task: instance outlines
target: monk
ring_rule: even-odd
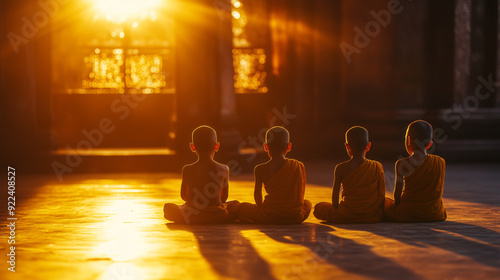
[[[445,172],[445,160],[437,155],[428,154],[427,151],[433,144],[432,138],[433,132],[432,126],[427,122],[422,120],[418,120],[411,123],[407,128],[405,141],[406,149],[410,156],[397,161],[395,165],[396,176],[394,194],[394,200],[386,198],[384,213],[385,219],[389,221],[400,222],[433,222],[446,220],[447,214],[442,200]]]
[[[358,126],[353,126],[345,133],[345,145],[347,152],[351,159],[345,162],[339,164],[335,167],[332,199],[332,203],[322,202],[316,204],[313,215],[318,219],[333,223],[372,223],[381,221],[383,218],[383,212],[385,192],[385,180],[383,168],[381,163],[373,160],[366,159],[366,153],[371,149],[371,142],[369,142],[368,132],[365,128]],[[342,199],[339,203],[339,195],[342,186]]]
[[[185,202],[182,206],[171,203],[166,203],[163,210],[165,219],[182,224],[213,224],[228,223],[233,221],[237,218],[236,208],[239,203],[238,201],[231,201],[226,203],[228,196],[228,184],[229,170],[228,166],[216,162],[213,158],[215,153],[220,147],[215,130],[208,126],[200,126],[193,131],[192,136],[191,150],[197,154],[198,158],[196,162],[184,166],[182,170],[181,197]]]
[[[264,148],[268,153],[270,160],[263,164],[257,165],[254,170],[255,182],[254,196],[255,204],[247,203],[240,203],[237,209],[239,220],[243,222],[263,224],[299,224],[308,218],[312,207],[312,203],[304,198],[306,179],[305,169],[302,162],[292,159],[286,158],[286,154],[291,150],[291,144],[289,140],[289,133],[284,127],[276,126],[269,129],[266,134],[266,141],[264,144]],[[262,201],[262,188],[263,184],[267,194]]]

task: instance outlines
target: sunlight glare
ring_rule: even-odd
[[[235,19],[239,19],[241,15],[240,14],[238,11],[232,11],[232,15]]]
[[[154,9],[160,5],[161,1],[159,0],[92,0],[94,3],[94,8],[108,20],[118,22],[123,22],[132,17],[138,16],[144,13],[152,13],[152,17],[156,19],[156,15],[154,13]]]
[[[134,280],[147,279],[144,276],[144,271],[134,264],[132,263],[115,263],[110,265],[103,275],[101,276],[100,280],[116,280],[121,279],[126,280],[124,279]]]
[[[94,250],[94,254],[104,257],[108,257],[114,261],[126,261],[135,259],[146,254],[152,248],[145,240],[143,229],[141,225],[142,216],[147,212],[145,205],[129,200],[118,200],[111,204],[104,207],[101,212],[110,214],[109,218],[102,227],[106,230],[101,235],[106,241],[97,245]]]

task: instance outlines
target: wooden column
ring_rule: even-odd
[[[457,0],[455,2],[454,37],[455,46],[454,53],[454,102],[459,103],[463,101],[468,94],[470,77],[471,47],[471,0]]]
[[[2,2],[0,9],[0,87],[1,95],[0,108],[2,123],[0,128],[4,137],[0,142],[3,158],[9,160],[12,165],[17,164],[21,167],[32,168],[33,159],[33,152],[37,150],[48,150],[50,145],[50,36],[49,31],[50,17],[44,14],[37,2],[24,0],[12,2]]]
[[[176,66],[177,126],[176,149],[180,154],[189,153],[189,144],[192,130],[200,125],[210,125],[217,130],[221,144],[221,152],[236,153],[239,142],[238,132],[234,128],[236,121],[236,108],[233,84],[232,47],[230,7],[230,0],[190,0],[188,1],[179,1],[176,9]]]
[[[497,3],[497,49],[500,49],[500,0],[498,0]],[[500,55],[497,56],[496,65],[496,81],[500,81]],[[495,106],[496,108],[500,108],[500,89],[497,88],[496,95]]]
[[[236,98],[234,90],[234,72],[232,52],[233,43],[232,42],[233,36],[232,32],[231,9],[231,0],[216,0],[218,1],[208,1],[212,6],[213,11],[211,17],[215,22],[217,30],[216,38],[217,40],[217,55],[218,59],[217,62],[219,70],[216,80],[215,90],[217,91],[219,108],[217,114],[218,121],[219,137],[223,143],[221,141],[221,152],[232,154],[239,152],[238,147],[242,140],[239,132],[236,128],[238,123],[236,104]],[[222,5],[217,8],[216,2]]]

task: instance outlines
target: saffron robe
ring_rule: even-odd
[[[427,222],[444,221],[448,217],[442,199],[446,164],[444,159],[436,155],[427,155],[420,165],[416,167],[410,175],[405,177],[404,187],[401,197],[401,201],[399,205],[395,206],[394,200],[387,198],[384,213],[385,219],[389,221],[400,222]]]
[[[319,219],[334,223],[372,223],[381,221],[383,218],[383,212],[385,193],[385,178],[382,164],[373,160],[366,159],[363,163],[342,179],[342,199],[339,203],[338,208],[334,209],[332,203],[324,202],[320,202],[315,206],[314,215]]]
[[[281,169],[272,176],[264,185],[267,194],[261,207],[259,207],[255,204],[247,203],[241,203],[238,207],[238,216],[241,221],[254,223],[269,224],[298,224],[303,222],[309,215],[312,207],[312,203],[304,198],[306,179],[305,168],[302,162],[292,159],[286,159]]]

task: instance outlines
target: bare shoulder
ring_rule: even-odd
[[[267,163],[261,163],[263,164],[259,164],[255,166],[254,171],[255,174],[259,174],[263,172],[263,170],[265,170],[267,166]]]
[[[183,180],[188,180],[188,178],[192,178],[193,170],[193,164],[188,164],[183,166],[181,174]]]
[[[193,169],[194,163],[190,163],[192,164],[187,164],[183,166],[182,171],[183,174],[188,173]]]
[[[222,164],[218,162],[215,162],[216,164],[217,169],[221,171],[225,171],[225,172],[229,173],[229,168],[226,164]]]
[[[413,165],[411,164],[410,160],[410,157],[405,157],[407,158],[402,158],[396,161],[395,166],[396,174],[398,174],[402,176],[406,176],[413,171],[413,170],[408,167]]]
[[[254,170],[254,174],[255,178],[257,178],[261,180],[268,175],[269,171],[269,162],[265,162],[267,163],[262,163],[255,166]]]
[[[340,178],[344,177],[345,174],[348,169],[349,160],[344,162],[340,163],[335,166],[334,175],[335,177]]]

